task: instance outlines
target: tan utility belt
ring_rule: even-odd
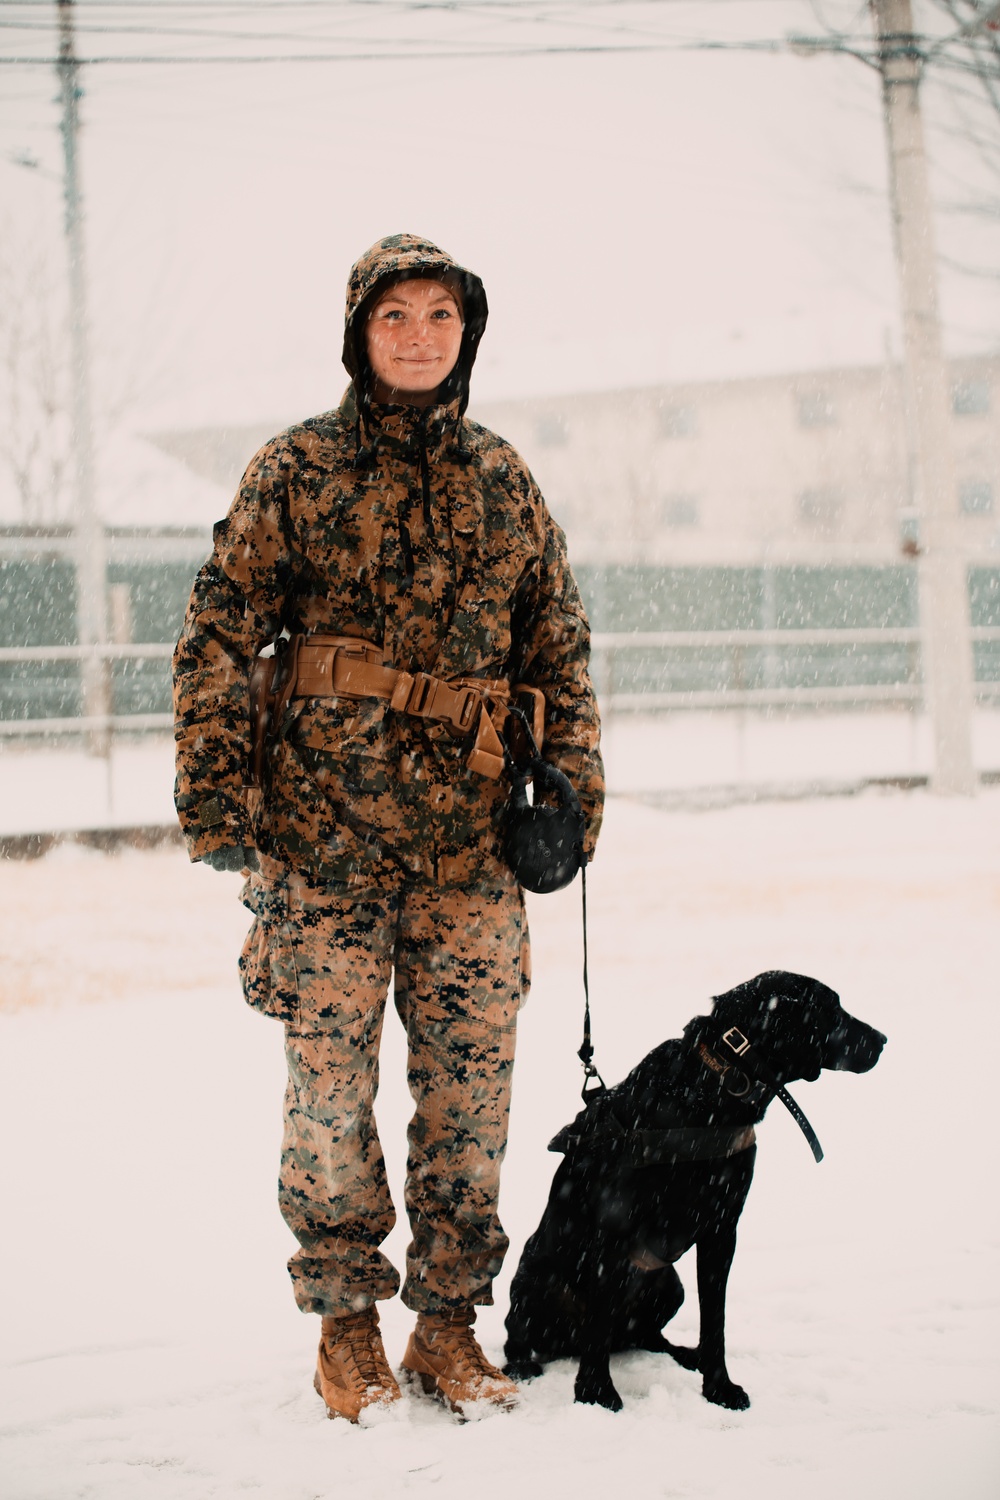
[[[381,647],[361,637],[316,635],[292,636],[280,658],[258,658],[251,679],[251,711],[254,751],[254,784],[261,785],[265,746],[291,698],[328,697],[376,698],[387,702],[394,711],[445,725],[453,734],[476,736],[467,760],[470,771],[497,780],[504,769],[504,748],[501,738],[512,696],[524,700],[537,746],[541,746],[544,727],[544,696],[539,689],[478,677],[462,677],[446,680],[422,672],[410,673],[384,665]]]

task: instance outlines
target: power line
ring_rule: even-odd
[[[770,53],[789,51],[788,43],[780,39],[732,43],[712,40],[674,41],[657,44],[614,45],[550,44],[466,49],[390,51],[327,53],[284,53],[200,56],[125,54],[96,55],[78,58],[79,64],[89,66],[118,65],[224,65],[411,60],[415,61],[448,59],[463,60],[559,55],[712,51],[748,51]],[[30,57],[0,56],[0,65],[54,66],[59,59],[50,56]]]
[[[710,51],[842,53],[874,65],[877,59],[869,31],[825,29],[824,35],[727,39],[702,35],[674,36],[647,27],[600,20],[600,11],[630,9],[691,10],[691,0],[478,0],[293,0],[281,8],[268,0],[161,0],[155,7],[140,0],[96,0],[82,7],[78,1],[78,17],[85,8],[95,19],[76,26],[77,34],[126,37],[305,44],[307,52],[211,54],[129,53],[103,51],[80,61],[89,65],[261,65],[268,62],[326,62],[457,58],[463,60],[589,53]],[[493,42],[462,46],[435,38],[350,36],[322,36],[314,27],[305,32],[291,24],[279,31],[228,27],[221,17],[237,18],[284,12],[290,21],[301,10],[342,18],[348,12],[388,15],[443,14],[472,23],[493,20],[508,23],[529,19],[547,26],[579,28],[644,39],[633,45],[608,41],[585,44],[566,41],[501,43]],[[974,24],[970,20],[948,36],[920,32],[907,37],[907,45],[959,71],[965,67],[945,51],[956,45],[974,53]],[[49,22],[0,18],[0,29],[54,34]],[[204,18],[197,26],[159,24],[155,14],[193,12]],[[51,66],[55,60],[52,56],[0,56],[3,65]],[[102,24],[95,17],[109,9],[130,14],[127,21]],[[703,6],[759,5],[761,0],[699,0]],[[14,0],[23,9],[51,8],[51,0]],[[976,24],[990,25],[997,5],[978,13]],[[953,0],[941,0],[942,8],[959,21]],[[220,16],[219,30],[203,23],[214,13]],[[817,5],[812,6],[818,22],[825,26]],[[329,51],[330,42],[345,50]]]
[[[878,69],[892,51],[891,40],[876,50],[869,33],[827,30],[824,35],[728,39],[708,36],[670,36],[654,30],[613,23],[602,26],[596,12],[635,6],[690,9],[691,0],[510,0],[486,0],[470,5],[458,0],[293,0],[283,8],[289,16],[297,10],[394,14],[443,13],[469,20],[532,18],[552,26],[578,25],[643,39],[632,42],[550,41],[451,43],[439,37],[382,39],[355,35],[336,38],[297,31],[219,30],[133,23],[76,27],[91,34],[256,43],[281,42],[305,44],[308,50],[255,52],[102,52],[78,59],[78,64],[97,67],[158,66],[235,67],[277,64],[335,64],[383,61],[450,61],[511,60],[536,57],[629,55],[712,52],[850,56]],[[904,39],[908,53],[953,75],[974,75],[987,92],[995,79],[1000,81],[1000,66],[979,54],[970,22],[949,35],[912,33]],[[276,11],[272,0],[161,0],[158,11],[197,11],[203,17],[213,11],[246,16]],[[0,67],[57,67],[58,57],[51,55],[0,55]],[[97,0],[85,7],[91,14],[110,9],[149,14],[153,7],[138,0]],[[2,19],[0,29],[51,32],[52,27],[44,23]],[[27,8],[49,7],[52,0],[14,0]],[[760,0],[707,0],[713,5],[758,4]],[[978,13],[982,24],[991,24],[996,5]],[[588,10],[595,19],[581,22],[579,11]],[[944,0],[944,8],[957,20],[955,6]]]
[[[540,0],[480,0],[476,3],[466,3],[462,0],[292,0],[281,9],[339,10],[358,9],[388,11],[397,10],[440,12],[457,15],[463,14],[538,10]],[[157,8],[163,10],[191,10],[201,13],[212,10],[259,11],[275,12],[275,0],[157,0]],[[678,6],[693,10],[696,0],[547,0],[548,8],[571,10]],[[76,0],[80,12],[119,9],[150,11],[153,5],[144,0]],[[763,0],[697,0],[698,6],[719,8],[725,5],[760,5]],[[53,0],[7,0],[22,9],[50,9]],[[780,0],[801,8],[802,0]]]
[[[639,5],[691,9],[691,0],[571,0],[488,0],[481,4],[430,3],[426,0],[344,0],[332,7],[329,0],[317,0],[318,7],[342,16],[351,10],[387,14],[443,12],[459,20],[521,22],[526,16],[532,21],[560,27],[575,27],[648,37],[654,40],[676,40],[657,30],[615,21],[601,22],[597,12]],[[140,0],[119,0],[115,8],[145,15],[149,19],[103,24],[97,20],[76,23],[76,34],[210,37],[222,40],[291,40],[308,41],[319,40],[314,27],[307,34],[286,25],[281,31],[221,29],[160,24]],[[51,22],[12,18],[0,20],[0,29],[55,34]],[[263,8],[253,0],[235,0],[233,5],[219,8],[235,17],[261,14]],[[167,0],[159,9],[193,10],[186,0]],[[285,13],[291,17],[303,4],[314,10],[311,0],[294,0]],[[710,4],[759,4],[761,0],[709,0]],[[198,13],[205,18],[217,6],[198,6]],[[100,0],[91,10],[103,10],[110,0]],[[695,36],[683,40],[711,42],[712,38]],[[276,7],[266,6],[272,17]],[[37,0],[48,7],[51,0]],[[800,7],[802,0],[788,0]],[[591,13],[583,20],[580,11]]]

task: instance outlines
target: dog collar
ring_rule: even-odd
[[[698,1043],[698,1053],[702,1062],[723,1079],[731,1072],[742,1074],[746,1079],[746,1089],[729,1090],[737,1097],[741,1097],[748,1093],[752,1079],[764,1084],[785,1106],[806,1138],[817,1163],[822,1161],[824,1153],[813,1128],[799,1106],[777,1078],[768,1064],[751,1045],[750,1040],[734,1025],[723,1032],[715,1046],[719,1049],[732,1054],[739,1064],[722,1059],[703,1040]]]

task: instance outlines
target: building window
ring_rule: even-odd
[[[799,426],[807,428],[834,425],[837,419],[836,409],[829,393],[822,391],[801,392],[797,397],[797,418]]]
[[[563,416],[555,414],[549,414],[539,417],[536,423],[536,437],[539,444],[545,447],[555,447],[564,446],[568,440],[568,428],[566,420]]]
[[[697,496],[685,493],[674,493],[664,496],[660,506],[660,517],[664,525],[671,528],[685,528],[698,527],[700,520],[700,508]]]
[[[979,379],[956,382],[952,388],[952,410],[955,415],[987,415],[990,410],[990,385],[988,380]]]
[[[809,488],[800,492],[797,498],[798,515],[802,522],[814,529],[820,530],[835,528],[840,519],[843,507],[841,495],[837,491],[827,488]]]
[[[971,515],[989,515],[993,513],[993,488],[990,480],[966,480],[959,483],[959,499],[962,512]]]
[[[671,439],[689,437],[696,435],[698,425],[696,408],[689,405],[672,405],[660,408],[658,425],[660,436]]]

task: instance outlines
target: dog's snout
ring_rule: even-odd
[[[828,1069],[861,1073],[871,1070],[879,1059],[887,1040],[885,1035],[873,1028],[852,1019],[831,1036],[824,1065]]]

